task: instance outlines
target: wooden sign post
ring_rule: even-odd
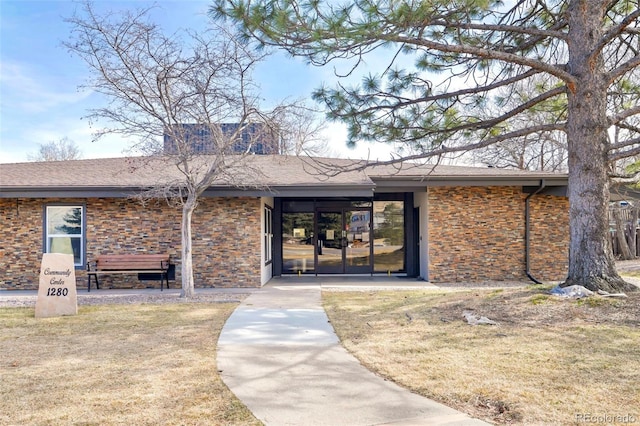
[[[35,318],[41,318],[77,314],[77,294],[74,263],[73,255],[54,253],[45,253],[43,256],[39,281],[38,296],[36,301]]]

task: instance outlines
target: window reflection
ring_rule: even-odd
[[[282,233],[283,251],[283,273],[314,272],[314,237],[313,233],[314,225],[314,213],[283,213]]]
[[[74,256],[74,264],[79,266],[83,264],[83,208],[80,206],[47,206],[46,211],[46,228],[47,232],[46,239],[46,252],[51,253],[57,253],[70,254]]]
[[[374,218],[373,222],[374,234],[374,272],[401,272],[405,271],[404,222],[404,207],[402,201],[376,201],[374,204]]]
[[[345,211],[345,218],[348,224],[348,235],[347,233],[348,244],[346,250],[346,267],[370,267],[371,263],[370,248],[370,229],[371,209],[370,205],[368,210],[354,211]]]

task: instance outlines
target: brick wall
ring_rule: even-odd
[[[125,199],[0,199],[0,213],[3,223],[0,233],[0,261],[3,271],[0,281],[0,288],[37,289],[40,264],[42,258],[44,207],[47,203],[67,202],[86,205],[86,255],[88,260],[93,260],[98,254],[121,253],[170,253],[175,260],[180,258],[181,242],[180,229],[181,211],[159,202],[143,206],[137,201]],[[194,278],[196,287],[256,287],[260,285],[261,245],[260,199],[255,198],[202,198],[192,220]],[[139,282],[134,275],[101,276],[101,285],[119,287],[144,287],[148,285],[160,286],[158,282],[148,281]],[[76,275],[79,287],[86,288],[86,271],[77,270]],[[180,286],[180,265],[177,265],[177,281],[171,287]]]
[[[514,280],[528,280],[525,273],[525,199],[528,194],[523,194],[520,187],[433,187],[428,190],[429,238],[429,279],[433,282],[459,281]],[[566,277],[568,241],[568,203],[567,198],[537,195],[530,199],[531,211],[531,274],[541,280],[560,280]]]

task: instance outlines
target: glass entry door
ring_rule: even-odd
[[[372,209],[366,207],[355,210],[351,208],[320,210],[316,212],[317,239],[315,243],[316,267],[316,273],[372,273],[372,246],[370,242]]]

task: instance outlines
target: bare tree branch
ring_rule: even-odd
[[[138,198],[163,198],[182,208],[182,297],[191,297],[194,293],[192,254],[191,218],[200,197],[215,181],[241,189],[256,179],[251,177],[261,172],[248,164],[246,159],[254,153],[258,144],[272,144],[273,154],[278,151],[278,137],[268,129],[284,130],[289,123],[279,121],[286,104],[277,105],[276,112],[260,108],[260,97],[252,76],[253,69],[264,57],[235,36],[227,27],[216,25],[206,32],[181,31],[167,36],[159,26],[149,22],[150,7],[121,13],[97,13],[97,6],[90,2],[83,2],[79,10],[68,20],[72,27],[71,38],[64,45],[88,66],[92,77],[87,85],[107,98],[106,104],[89,111],[89,119],[106,121],[106,126],[98,130],[96,137],[113,132],[131,138],[133,150],[146,155],[136,162],[135,167],[163,164],[166,169],[177,168],[182,178],[176,180],[171,173],[154,187],[138,194]]]

